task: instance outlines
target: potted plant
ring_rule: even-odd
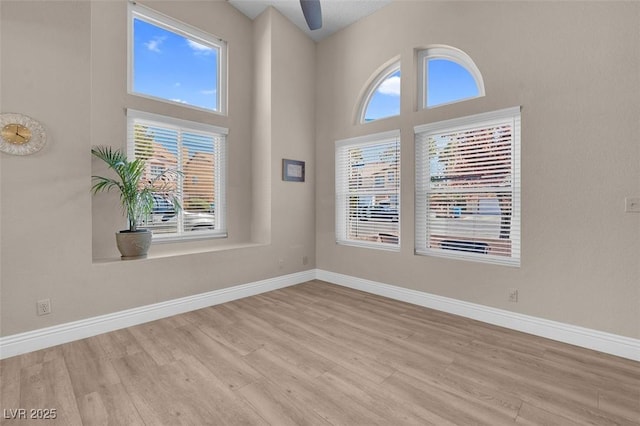
[[[103,161],[116,173],[117,177],[113,178],[100,176],[92,176],[93,184],[91,189],[94,194],[115,189],[119,192],[122,208],[128,219],[129,229],[116,232],[116,241],[123,260],[145,258],[151,243],[152,234],[151,230],[139,228],[154,210],[154,194],[160,193],[171,201],[176,211],[181,208],[173,193],[176,189],[172,186],[180,172],[173,169],[167,169],[150,179],[146,178],[146,165],[144,159],[138,158],[131,161],[127,159],[126,154],[117,149],[99,146],[91,149],[92,154]]]

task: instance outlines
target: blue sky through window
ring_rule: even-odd
[[[380,83],[371,98],[367,107],[364,118],[365,122],[376,120],[382,118],[399,115],[400,113],[400,91],[401,73],[399,69]]]
[[[434,58],[428,60],[427,105],[429,107],[479,96],[479,90],[473,77],[467,69],[457,63],[447,59],[442,59]]]
[[[218,98],[218,73],[219,49],[200,43],[137,18],[134,20],[133,55],[133,92],[216,111],[219,111]]]

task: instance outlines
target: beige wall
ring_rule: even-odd
[[[182,109],[166,104],[137,98],[126,93],[126,2],[1,1],[0,6],[0,111],[21,112],[42,121],[49,135],[49,144],[40,152],[27,158],[0,154],[1,221],[1,269],[0,336],[8,335],[313,268],[315,264],[314,191],[314,120],[315,44],[273,10],[263,16],[268,53],[255,49],[254,23],[225,2],[177,1],[143,2],[155,9],[221,37],[229,42],[229,112],[227,117]],[[105,171],[90,156],[91,145],[106,144],[124,148],[125,122],[124,108],[132,108],[229,127],[228,240],[153,245],[148,260],[121,262],[118,258],[113,234],[125,225],[114,196],[90,196],[90,174]],[[306,184],[280,182],[280,162],[283,157],[304,160],[309,165]],[[35,301],[50,297],[53,314],[36,317]],[[261,93],[269,109],[254,110],[255,93]],[[284,62],[270,57],[283,58],[289,51],[297,54]],[[269,72],[269,79],[254,75],[255,70]],[[263,165],[255,175],[250,165],[255,162]],[[287,97],[271,97],[276,89]],[[264,187],[256,187],[256,182],[268,182]],[[309,264],[303,265],[302,256],[307,256]]]
[[[317,267],[322,269],[635,338],[640,338],[640,214],[624,213],[624,196],[640,195],[640,3],[511,2],[430,2],[398,1],[318,44],[316,149]],[[520,269],[414,255],[414,180],[413,129],[414,125],[522,105],[522,264]],[[402,171],[401,251],[397,253],[336,245],[334,233],[334,140],[394,129],[401,129]],[[441,43],[460,48],[473,58],[483,75],[487,93],[484,98],[424,111],[416,111],[416,63],[414,49]],[[402,59],[402,116],[363,125],[353,124],[359,96],[375,70],[397,55]],[[507,302],[509,288],[519,288],[520,301],[516,304]]]
[[[640,215],[623,213],[623,197],[640,194],[640,33],[639,3],[397,2],[316,45],[271,8],[253,23],[225,2],[167,1],[145,3],[230,41],[229,117],[193,112],[132,97],[126,93],[125,2],[0,1],[0,111],[25,113],[42,121],[51,141],[41,152],[24,158],[0,154],[0,336],[8,335],[308,269],[315,267],[640,339]],[[413,256],[413,125],[522,104],[523,228],[522,267],[513,268]],[[124,144],[125,106],[229,127],[229,239],[154,246],[149,260],[118,262],[112,234],[123,226],[115,200],[89,195],[90,175],[101,169],[88,154],[92,144]],[[396,253],[335,245],[334,231],[334,140],[393,129],[402,131],[402,250]],[[427,111],[416,111],[414,48],[445,43],[462,49],[474,59],[484,76],[487,97]],[[354,125],[358,97],[376,69],[396,56],[403,61],[402,116],[365,125]],[[301,184],[280,181],[282,157],[307,161],[307,183]],[[51,297],[53,314],[36,317],[35,301]],[[520,289],[520,303],[508,304],[507,289]],[[310,264],[301,265],[305,254]]]

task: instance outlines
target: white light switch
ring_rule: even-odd
[[[626,197],[625,200],[625,212],[633,212],[640,213],[640,197]]]

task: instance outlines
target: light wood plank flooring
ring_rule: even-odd
[[[69,425],[277,425],[505,425],[640,425],[640,363],[634,362],[317,281],[307,283],[54,347],[1,361],[1,407],[5,418],[15,409],[56,409],[56,421],[2,419],[2,425],[52,424]]]

